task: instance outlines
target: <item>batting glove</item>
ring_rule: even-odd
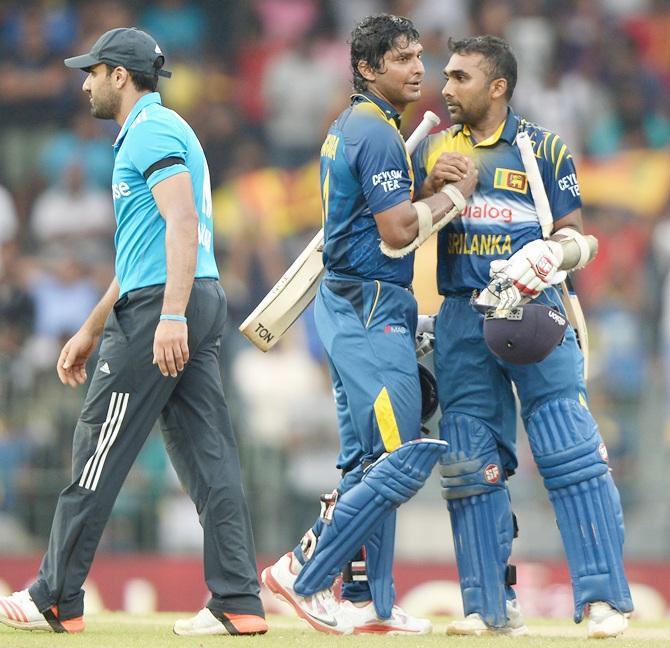
[[[562,262],[563,252],[559,243],[549,240],[534,240],[525,245],[508,259],[503,266],[498,259],[492,262],[491,267],[493,277],[486,290],[499,298],[497,309],[510,309],[535,298],[543,291],[550,286]]]

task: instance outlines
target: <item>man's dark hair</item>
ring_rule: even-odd
[[[448,44],[449,50],[453,53],[462,55],[481,54],[487,61],[489,65],[489,73],[488,78],[489,82],[499,78],[504,78],[507,82],[506,100],[511,100],[517,81],[517,61],[509,45],[503,38],[487,35],[464,38],[456,41],[450,38]]]
[[[159,78],[157,73],[155,74],[147,74],[130,70],[126,68],[136,90],[141,92],[144,91],[155,92],[156,90]],[[105,64],[107,68],[107,76],[110,76],[113,70],[117,67],[109,64]]]
[[[351,45],[350,49],[354,91],[361,92],[367,90],[367,82],[358,70],[358,64],[361,60],[367,62],[374,71],[381,71],[382,63],[385,54],[397,45],[397,38],[405,37],[408,44],[419,40],[419,33],[410,20],[406,18],[387,14],[382,14],[366,17],[357,24],[351,34]]]

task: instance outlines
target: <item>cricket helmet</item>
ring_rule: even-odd
[[[513,364],[522,364],[537,363],[544,359],[562,342],[567,326],[567,319],[562,313],[544,304],[530,303],[507,310],[497,310],[493,307],[486,309],[483,327],[484,338],[491,352],[503,360]]]

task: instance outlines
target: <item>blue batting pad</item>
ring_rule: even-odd
[[[424,439],[406,443],[373,464],[364,475],[360,483],[341,495],[333,511],[332,521],[324,526],[313,555],[304,565],[294,585],[294,589],[299,595],[308,596],[332,585],[345,563],[352,558],[378,528],[399,506],[410,499],[423,485],[437,462],[448,447],[444,441]]]
[[[503,467],[492,431],[482,421],[461,413],[448,413],[442,417],[441,429],[450,442],[450,451],[443,456],[440,467],[442,491],[450,513],[456,558],[465,614],[479,613],[486,624],[492,627],[502,627],[507,623],[506,600],[515,596],[506,587],[506,576],[514,532],[513,515]]]
[[[393,606],[395,602],[395,592],[392,569],[393,563],[395,536],[396,510],[394,510],[377,528],[365,543],[367,576],[374,606],[378,617],[382,619],[387,619],[391,617]]]
[[[553,505],[567,558],[572,580],[576,622],[582,621],[585,603],[604,600],[621,612],[631,611],[633,607],[623,563],[624,524],[619,495],[610,473],[605,446],[598,432],[597,425],[587,408],[574,400],[562,399],[545,403],[530,415],[527,428],[531,448]]]

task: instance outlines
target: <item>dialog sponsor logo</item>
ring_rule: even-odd
[[[509,223],[513,221],[513,212],[510,208],[506,207],[499,208],[499,207],[485,203],[482,205],[467,204],[461,215],[462,218],[482,219],[495,220],[500,220],[506,223]]]

